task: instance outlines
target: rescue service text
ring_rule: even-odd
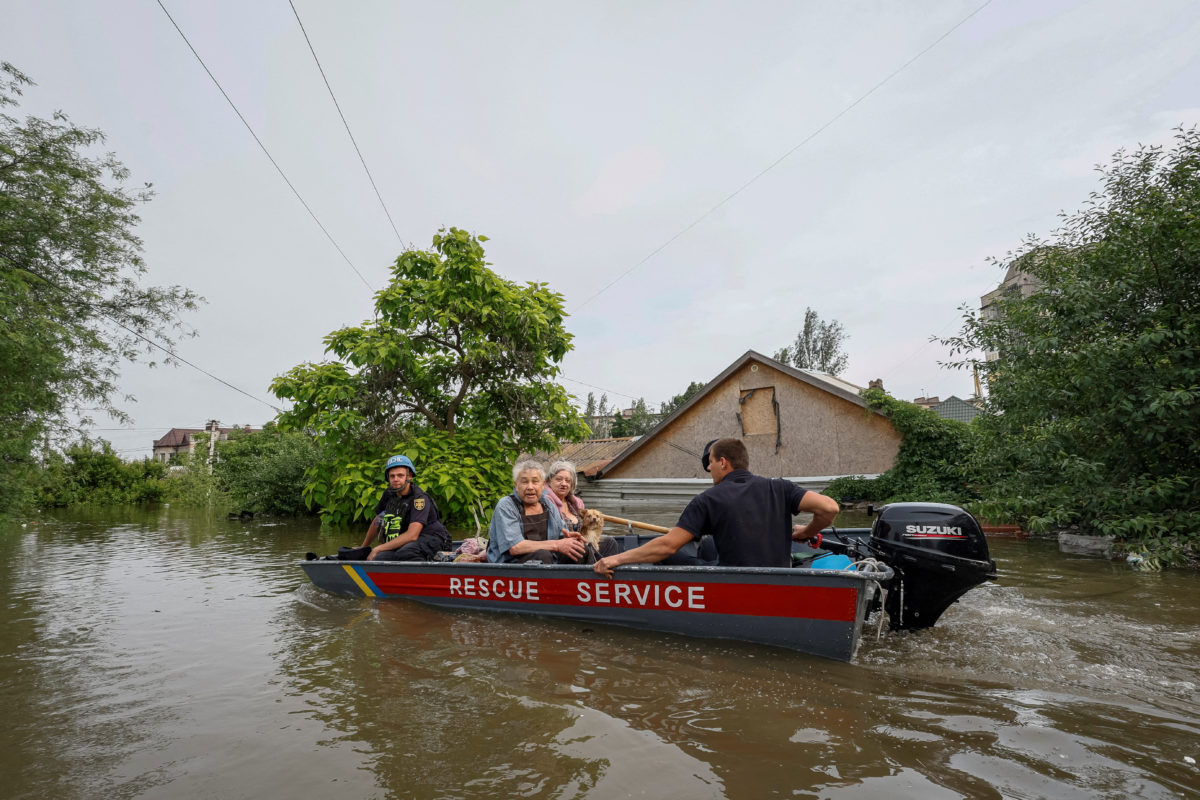
[[[577,582],[577,601],[586,605],[611,605],[650,608],[678,608],[705,609],[704,585],[679,586],[675,584],[611,582],[602,581],[588,582]]]
[[[448,591],[450,596],[557,604],[592,606],[620,606],[633,608],[705,610],[706,606],[705,585],[650,582],[540,580],[510,578],[466,577],[449,578]],[[569,593],[573,583],[574,594]]]

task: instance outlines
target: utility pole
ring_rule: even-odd
[[[211,476],[213,470],[213,464],[215,452],[216,441],[218,434],[218,421],[214,419],[209,422],[210,433],[208,463],[208,471]]]

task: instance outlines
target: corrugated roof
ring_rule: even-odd
[[[589,476],[595,474],[640,437],[621,437],[617,438],[595,439],[576,443],[565,443],[558,452],[543,451],[530,456],[548,465],[555,460],[566,460],[575,463],[577,471]]]

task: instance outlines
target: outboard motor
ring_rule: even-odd
[[[950,604],[975,586],[997,578],[996,564],[989,557],[988,545],[980,525],[973,516],[961,508],[947,504],[906,502],[889,504],[881,508],[872,528],[868,546],[894,569],[896,576],[889,587],[886,605],[892,630],[930,628]]]

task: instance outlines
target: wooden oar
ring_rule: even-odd
[[[667,533],[670,529],[662,526],[630,520],[606,514],[602,514],[605,521],[659,533]]]

